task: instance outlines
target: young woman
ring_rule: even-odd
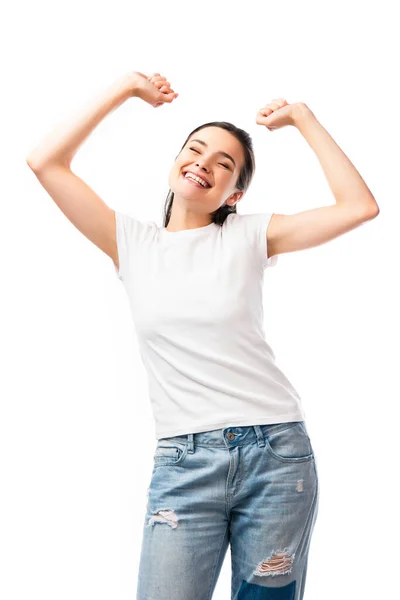
[[[106,115],[132,96],[157,107],[177,97],[166,78],[157,73],[150,77],[135,71],[117,81],[76,118],[51,134],[26,161],[67,218],[111,259],[129,297],[143,360],[149,376],[149,393],[155,419],[157,441],[144,525],[137,595],[138,600],[210,600],[229,544],[232,564],[232,599],[237,600],[265,599],[296,600],[303,598],[310,542],[318,510],[318,479],[315,456],[305,423],[300,397],[277,364],[263,332],[262,286],[264,270],[277,264],[278,255],[323,244],[375,217],[379,211],[375,199],[356,169],[304,103],[289,104],[283,99],[274,100],[259,111],[255,122],[272,130],[288,125],[296,126],[316,153],[335,198],[335,204],[290,215],[266,213],[238,214],[237,205],[250,185],[256,167],[250,135],[226,121],[202,124],[189,134],[171,169],[163,226],[137,219],[108,207],[93,190],[70,170],[72,158],[82,142]]]

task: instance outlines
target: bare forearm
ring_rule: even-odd
[[[314,151],[320,163],[334,197],[337,204],[341,203],[366,213],[380,211],[372,193],[357,170],[349,159],[326,130],[319,122],[310,109],[306,108],[299,112],[294,124]]]
[[[69,167],[77,151],[84,141],[101,121],[130,97],[132,96],[131,82],[128,75],[117,80],[69,120],[61,124],[54,130],[29,154],[27,161],[31,168],[40,168],[45,165],[52,164],[61,164]]]

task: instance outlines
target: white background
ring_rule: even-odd
[[[4,600],[135,599],[144,512],[156,441],[146,382],[123,284],[117,279],[111,260],[72,226],[28,168],[25,159],[51,130],[74,114],[125,72],[162,73],[180,97],[158,109],[133,98],[105,118],[77,152],[72,168],[113,208],[161,224],[169,171],[188,133],[202,123],[225,119],[251,133],[256,157],[256,177],[238,207],[239,213],[264,212],[294,213],[335,202],[316,156],[297,129],[289,127],[272,132],[255,123],[256,111],[276,97],[307,104],[360,172],[379,204],[379,217],[328,243],[305,251],[281,255],[275,268],[265,270],[265,331],[279,365],[301,395],[319,470],[320,509],[311,544],[305,596],[306,600],[391,597],[397,583],[399,412],[398,226],[399,212],[398,161],[399,157],[398,30],[393,2],[218,3],[154,2],[150,3],[69,1],[63,4],[40,0],[9,5],[2,21],[1,178],[2,356],[0,434],[0,595]],[[228,550],[213,600],[230,599],[230,558]]]

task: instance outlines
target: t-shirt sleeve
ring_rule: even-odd
[[[118,252],[119,270],[114,263],[115,274],[122,282],[126,281],[130,268],[131,263],[139,246],[148,239],[154,229],[155,223],[151,222],[143,222],[125,213],[115,210],[116,230],[116,240]]]
[[[275,266],[278,260],[278,255],[267,258],[267,231],[270,220],[274,213],[257,213],[253,214],[249,214],[239,215],[245,227],[246,234],[250,243],[256,254],[259,258],[264,269],[265,268]]]

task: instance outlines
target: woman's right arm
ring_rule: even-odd
[[[119,264],[116,237],[115,213],[82,179],[72,172],[71,163],[75,154],[83,142],[101,121],[130,97],[139,97],[155,106],[171,101],[177,95],[170,92],[170,88],[164,77],[156,73],[151,79],[138,72],[133,71],[120,78],[97,97],[82,111],[71,120],[52,131],[37,148],[32,151],[26,160],[29,166],[39,181],[71,223],[91,241],[111,258],[118,270]]]
[[[53,131],[30,154],[27,159],[27,163],[41,184],[49,194],[64,214],[75,227],[111,258],[118,268],[118,257],[116,244],[115,221],[115,213],[99,196],[96,192],[71,170],[71,163],[75,154],[83,142],[102,120],[132,95],[131,79],[127,75],[110,86],[70,121],[64,123]]]

